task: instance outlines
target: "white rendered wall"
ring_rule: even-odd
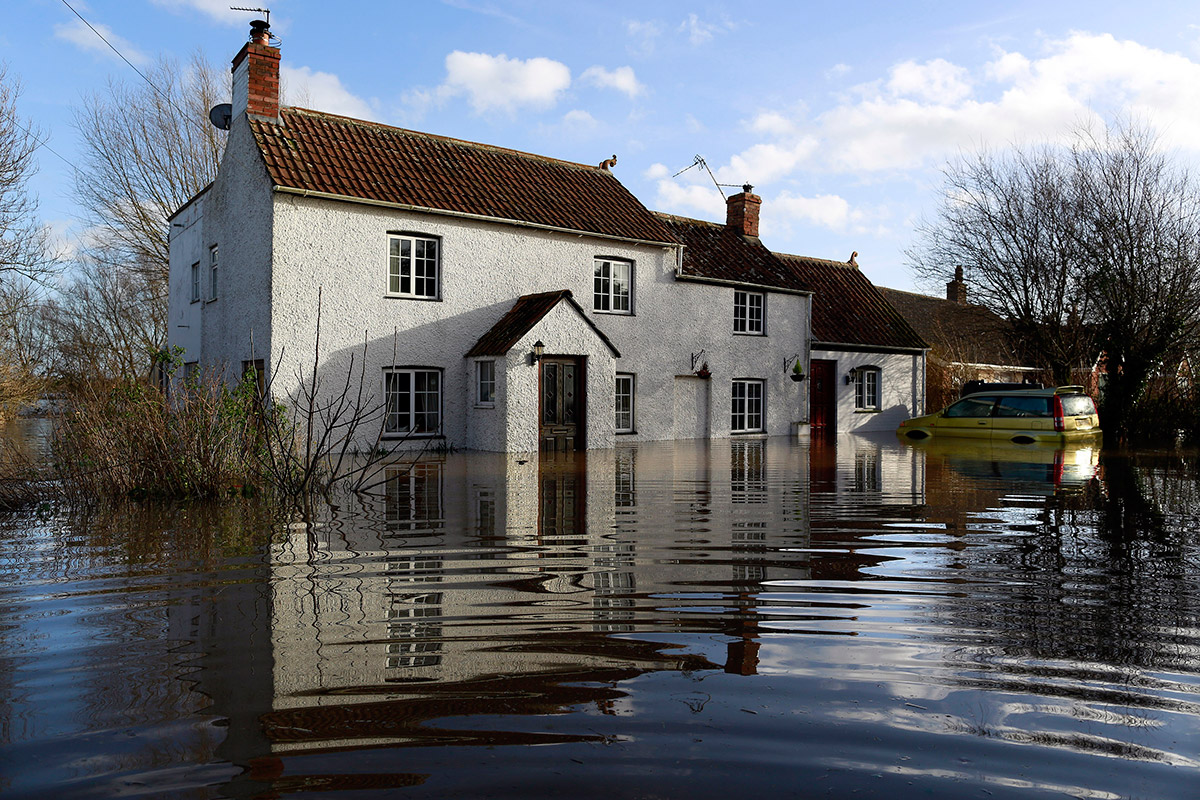
[[[920,414],[924,404],[924,366],[921,354],[907,354],[854,352],[813,349],[811,358],[829,360],[835,363],[834,374],[836,429],[838,433],[853,433],[883,431],[894,431],[903,420]],[[880,367],[880,411],[860,411],[855,409],[855,385],[845,383],[845,377],[851,370],[866,366]]]
[[[243,114],[234,118],[217,177],[207,191],[173,219],[170,252],[169,344],[184,347],[184,361],[199,361],[203,369],[231,381],[239,380],[242,361],[254,358],[268,359],[270,344],[271,191],[269,179]],[[211,297],[209,253],[213,245],[218,247],[218,289],[215,301]],[[192,304],[190,269],[198,260],[201,273],[201,301]]]
[[[523,451],[528,430],[536,437],[536,412],[528,419],[508,398],[529,350],[524,342],[497,363],[498,394],[492,415],[474,407],[474,366],[462,355],[525,294],[569,288],[587,315],[612,341],[622,355],[613,366],[588,363],[588,448],[611,446],[614,372],[632,372],[637,376],[636,440],[670,439],[674,436],[674,376],[689,372],[691,354],[704,350],[711,373],[710,433],[714,437],[729,436],[732,378],[740,377],[766,380],[766,434],[786,435],[802,414],[802,391],[788,379],[785,362],[796,355],[807,361],[808,296],[771,293],[767,300],[767,337],[732,335],[733,288],[675,281],[676,249],[647,245],[278,193],[274,197],[272,237],[273,277],[270,286],[271,353],[277,393],[311,364],[318,290],[322,291],[322,370],[336,376],[365,350],[372,391],[382,395],[382,370],[387,366],[435,367],[443,370],[443,430],[447,446]],[[439,301],[385,297],[388,231],[440,237],[442,289]],[[592,312],[593,261],[597,255],[634,262],[634,314],[624,315]],[[596,337],[572,335],[576,352],[557,350],[543,336],[548,352],[595,357]],[[489,417],[503,418],[505,433],[489,427]]]
[[[185,361],[200,361],[204,296],[207,285],[205,278],[207,253],[204,244],[204,211],[205,193],[196,198],[169,221],[169,275],[168,348],[183,347]],[[192,289],[191,266],[196,263],[200,264],[201,282],[201,301],[191,302]]]

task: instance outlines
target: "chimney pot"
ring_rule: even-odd
[[[746,184],[742,193],[733,195],[727,199],[727,226],[732,228],[744,236],[759,237],[759,214],[762,201],[760,197],[751,193],[752,185]]]
[[[280,50],[270,45],[270,31],[267,21],[256,20],[251,23],[250,40],[244,45],[232,62],[233,82],[232,117],[236,118],[241,113],[270,119],[278,120],[280,103],[279,82]]]

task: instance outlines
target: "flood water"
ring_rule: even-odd
[[[524,456],[465,453],[433,456],[395,470],[380,496],[327,510],[313,525],[274,519],[252,504],[71,514],[42,509],[0,519],[0,796],[7,798],[180,797],[293,798],[727,798],[732,797],[1185,798],[1200,787],[1200,478],[1194,454],[907,445],[885,438],[842,437],[833,448],[775,439],[644,444],[548,463]]]

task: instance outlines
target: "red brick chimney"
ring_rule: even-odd
[[[955,272],[955,278],[946,284],[946,299],[962,305],[967,305],[967,288],[964,278],[962,266],[957,266]]]
[[[742,187],[744,192],[732,196],[727,199],[727,226],[733,228],[745,236],[758,237],[759,233],[759,213],[762,201],[760,196],[752,194],[752,186],[747,184]]]
[[[232,113],[234,117],[243,112],[254,116],[277,120],[280,106],[279,83],[280,50],[269,45],[270,34],[268,23],[256,19],[251,25],[250,40],[242,48],[232,61],[233,83],[233,104]]]

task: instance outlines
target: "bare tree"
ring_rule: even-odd
[[[17,275],[40,280],[55,268],[48,233],[37,218],[37,200],[29,193],[27,183],[36,170],[35,153],[39,143],[37,133],[17,115],[17,103],[20,93],[19,82],[8,76],[6,68],[0,63],[0,287]]]
[[[1083,132],[1071,153],[1077,179],[1074,196],[1081,224],[1074,227],[1076,251],[1085,270],[1084,285],[1091,302],[1107,365],[1105,410],[1123,436],[1137,423],[1137,410],[1151,377],[1159,371],[1174,375],[1185,355],[1200,345],[1200,196],[1189,173],[1175,165],[1148,130],[1128,127],[1110,127],[1098,133]]]
[[[941,206],[935,219],[917,227],[918,245],[906,253],[919,278],[930,284],[950,279],[960,265],[971,288],[972,301],[989,308],[1012,324],[1014,339],[1024,344],[1022,358],[1048,370],[1059,383],[1069,383],[1072,371],[1094,358],[1093,329],[1085,323],[1091,312],[1090,296],[1084,291],[1083,270],[1076,253],[1074,226],[1078,221],[1073,208],[1072,169],[1069,156],[1048,147],[1032,150],[1014,149],[1004,153],[985,152],[957,160],[945,167]]]
[[[986,153],[960,160],[946,167],[942,203],[936,218],[918,228],[918,244],[907,254],[918,275],[927,281],[945,280],[961,265],[974,288],[976,300],[1010,321],[1028,359],[1038,359],[1060,383],[1070,382],[1072,369],[1089,364],[1097,351],[1105,352],[1108,375],[1104,397],[1105,428],[1123,439],[1131,430],[1150,375],[1200,342],[1200,199],[1188,174],[1177,167],[1149,130],[1130,124],[1113,124],[1100,131],[1078,130],[1070,147]]]
[[[156,294],[157,281],[140,271],[116,269],[88,255],[83,255],[73,282],[61,290],[57,297],[42,306],[41,320],[55,343],[54,363],[51,367],[55,376],[66,384],[117,377],[146,378],[150,373],[154,354],[161,348],[166,336],[166,313]]]
[[[17,103],[20,93],[19,83],[9,76],[5,67],[0,64],[0,416],[14,407],[32,400],[41,389],[36,363],[32,360],[33,332],[28,323],[36,313],[35,282],[44,281],[56,271],[57,263],[51,245],[49,232],[38,219],[36,198],[28,191],[28,182],[36,170],[35,153],[39,145],[37,132],[18,116]]]
[[[76,112],[76,125],[82,138],[83,161],[76,180],[76,196],[86,213],[97,243],[91,257],[116,268],[138,271],[151,288],[154,301],[165,308],[169,265],[167,217],[214,179],[227,135],[210,124],[206,115],[211,107],[228,99],[228,83],[222,71],[197,54],[184,66],[164,58],[146,73],[150,83],[127,84],[113,80],[104,92],[90,96]]]

